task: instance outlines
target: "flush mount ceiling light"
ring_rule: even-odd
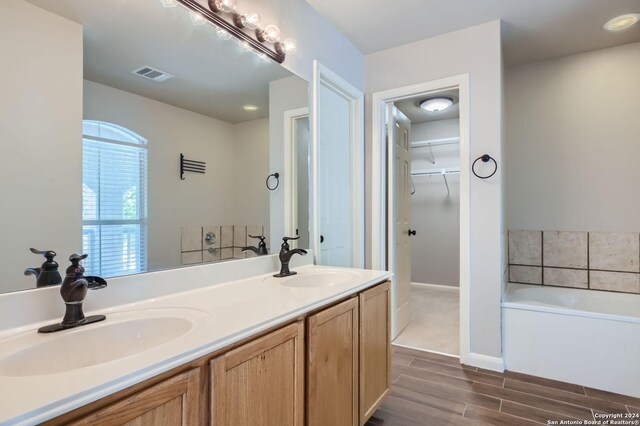
[[[605,30],[612,31],[619,31],[624,30],[632,26],[637,23],[640,19],[640,14],[636,13],[631,14],[627,14],[616,17],[610,20],[603,26]]]
[[[252,111],[256,111],[260,108],[258,106],[249,104],[248,105],[244,105],[243,108],[245,111],[254,112]]]
[[[207,0],[208,9],[197,0],[160,0],[165,7],[172,7],[178,3],[189,9],[191,18],[195,26],[208,22],[214,24],[219,37],[226,40],[234,36],[240,41],[243,47],[256,50],[263,57],[267,57],[279,63],[284,61],[286,54],[295,52],[297,47],[295,41],[291,39],[285,39],[281,41],[280,29],[274,24],[261,26],[261,16],[257,13],[249,13],[245,14],[238,12],[237,0]]]
[[[421,101],[419,105],[423,109],[429,112],[439,112],[444,110],[450,107],[453,103],[453,99],[448,97],[434,97]]]

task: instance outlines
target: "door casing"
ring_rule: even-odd
[[[460,118],[460,359],[461,363],[468,363],[470,356],[470,302],[469,298],[470,274],[470,175],[469,118],[469,73],[454,76],[413,85],[372,93],[372,199],[371,268],[379,270],[387,270],[387,253],[390,248],[387,233],[395,230],[388,229],[387,180],[388,174],[393,172],[393,164],[388,161],[385,125],[386,104],[412,96],[448,89],[459,88]]]

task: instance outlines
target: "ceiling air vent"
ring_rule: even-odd
[[[144,66],[131,72],[133,74],[158,82],[163,82],[172,78],[175,76],[152,67],[148,66]]]

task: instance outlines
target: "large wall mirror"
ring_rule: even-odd
[[[259,244],[251,236],[266,236],[267,246],[277,252],[283,232],[297,232],[304,237],[299,246],[309,245],[308,156],[308,84],[279,65],[248,49],[180,6],[167,8],[162,0],[110,1],[86,0],[4,0],[0,20],[0,42],[4,65],[0,73],[3,96],[0,102],[0,140],[3,162],[0,172],[0,194],[5,203],[0,224],[0,293],[36,287],[36,276],[24,274],[28,267],[39,267],[45,259],[28,249],[55,250],[62,274],[67,266],[70,253],[86,253],[87,274],[111,277],[255,256],[254,251],[241,249]],[[271,192],[264,183],[270,173],[278,172],[285,183],[287,178],[283,170],[272,170],[274,153],[289,153],[287,167],[296,179]],[[181,176],[181,153],[187,164]]]

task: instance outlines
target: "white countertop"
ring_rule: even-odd
[[[326,287],[289,287],[282,285],[282,280],[271,278],[271,273],[200,288],[86,313],[91,314],[102,313],[107,315],[106,325],[110,320],[109,315],[125,311],[148,309],[186,308],[201,311],[206,319],[206,326],[200,326],[179,338],[144,352],[97,365],[59,373],[24,377],[0,377],[0,425],[32,425],[48,420],[157,375],[296,317],[374,285],[390,277],[388,272],[366,270],[344,269],[353,273],[354,279],[344,283]],[[52,321],[45,321],[2,332],[0,342],[19,333],[33,333],[34,339],[50,339],[66,332],[47,335],[37,334],[35,329]],[[326,268],[312,265],[296,268],[300,275],[319,272]],[[47,353],[42,353],[41,362],[47,363]],[[90,293],[90,298],[99,298],[100,294]],[[82,347],[69,349],[82,351]]]

